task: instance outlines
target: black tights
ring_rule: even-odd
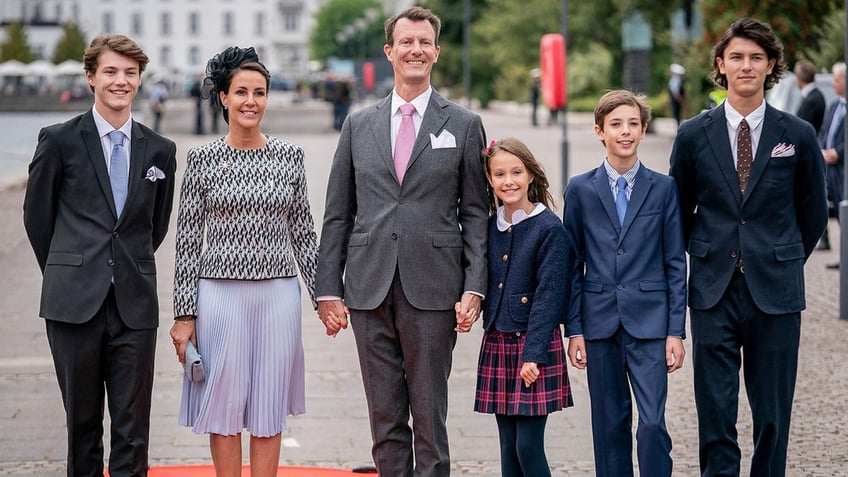
[[[496,420],[499,432],[502,477],[551,477],[551,472],[545,455],[544,436],[547,416],[512,416],[496,414]]]

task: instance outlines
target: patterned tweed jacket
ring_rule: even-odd
[[[196,315],[197,283],[199,278],[254,280],[296,276],[298,267],[314,305],[314,279],[318,254],[317,240],[308,200],[303,149],[269,136],[267,146],[257,149],[243,150],[231,148],[223,139],[189,150],[181,191],[176,237],[176,266],[174,292],[174,316]]]

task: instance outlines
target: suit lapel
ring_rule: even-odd
[[[397,183],[397,175],[395,170],[392,152],[391,135],[391,94],[375,105],[375,112],[369,117],[364,118],[368,123],[376,145],[380,157],[382,157],[385,164],[390,170],[392,175]]]
[[[129,163],[128,192],[127,197],[123,211],[127,211],[134,198],[143,178],[146,154],[147,141],[141,129],[134,120],[132,124],[131,152],[130,165]],[[123,212],[121,217],[126,216]]]
[[[445,111],[449,103],[442,98],[433,90],[420,128],[417,135],[415,143],[407,168],[408,171],[416,160],[427,147],[430,141],[430,132],[438,136],[448,119],[450,115]]]
[[[643,205],[653,184],[653,179],[652,175],[644,165],[640,165],[636,175],[635,183],[629,200],[621,232],[619,235],[619,245],[627,234],[638,212]]]
[[[596,171],[593,183],[599,199],[613,227],[620,236],[621,224],[620,226],[617,213],[609,182],[609,178],[603,165],[601,165]]]
[[[739,181],[734,161],[728,133],[724,105],[722,105],[709,112],[707,116],[708,120],[704,125],[705,133],[714,158],[728,185],[728,187],[739,205],[743,202],[739,185]]]
[[[103,146],[90,109],[82,121],[82,127],[81,134],[87,150],[99,184],[104,195],[105,200],[109,206],[113,216],[117,215],[107,167],[106,164],[106,159],[103,154]]]
[[[742,202],[743,204],[750,196],[763,174],[769,162],[772,150],[778,143],[784,134],[785,128],[782,121],[782,113],[774,109],[767,105],[757,149],[753,163],[751,172],[745,195]]]

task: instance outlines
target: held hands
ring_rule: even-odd
[[[568,343],[567,352],[570,363],[571,362],[572,366],[578,369],[585,369],[588,361],[587,358],[584,336],[573,336],[568,339]]]
[[[455,328],[455,332],[465,333],[469,332],[474,323],[480,318],[481,296],[466,292],[462,296],[461,301],[455,304],[456,319],[457,325]]]
[[[178,359],[181,364],[185,364],[185,353],[187,344],[189,340],[196,346],[197,346],[195,334],[195,319],[185,319],[189,316],[182,316],[175,320],[170,330],[170,334]]]
[[[524,382],[525,386],[529,388],[532,384],[536,381],[540,374],[537,363],[533,362],[524,362],[520,371],[520,375]]]
[[[669,374],[681,368],[683,365],[685,355],[685,351],[682,338],[667,337],[666,342],[666,359],[667,369]]]
[[[350,313],[348,308],[344,304],[342,300],[327,300],[318,302],[318,316],[324,325],[328,336],[335,337],[339,331],[348,327],[348,318]]]

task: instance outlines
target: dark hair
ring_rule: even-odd
[[[800,60],[795,64],[794,71],[795,75],[805,84],[812,84],[815,80],[816,69],[814,64],[808,60]]]
[[[719,71],[718,58],[723,58],[724,53],[730,41],[735,38],[743,38],[752,41],[765,50],[768,60],[776,60],[771,73],[766,76],[763,89],[768,90],[784,75],[787,67],[783,55],[783,45],[774,33],[769,24],[752,18],[743,18],[734,22],[725,32],[713,49],[713,70],[712,74],[715,84],[727,90],[727,77]]]
[[[406,18],[412,21],[428,21],[431,25],[435,33],[435,45],[438,45],[441,25],[440,19],[430,10],[416,6],[403,11],[396,15],[387,19],[384,24],[386,43],[391,46],[394,40],[393,34],[396,23],[402,18]]]
[[[603,95],[598,102],[594,111],[594,118],[595,124],[603,131],[605,117],[618,107],[624,105],[636,107],[640,110],[640,118],[643,128],[651,121],[651,109],[645,101],[645,96],[640,94],[636,94],[628,90],[612,90]]]
[[[149,58],[139,46],[136,42],[124,35],[116,34],[112,35],[102,34],[94,38],[84,52],[83,59],[83,67],[85,71],[95,75],[98,67],[100,55],[106,50],[110,50],[127,57],[138,62],[139,70],[139,75],[141,75],[149,62]],[[94,87],[90,86],[93,93]]]
[[[553,198],[549,191],[549,182],[543,168],[526,145],[520,140],[513,138],[505,138],[498,141],[494,141],[482,151],[485,172],[488,178],[491,174],[489,163],[492,157],[498,152],[502,151],[512,154],[520,159],[533,180],[528,186],[528,199],[533,203],[542,203],[551,210],[554,206]],[[490,184],[487,188],[489,199],[489,213],[496,213],[499,202]]]
[[[268,70],[259,60],[258,56],[253,47],[244,48],[234,47],[229,47],[211,58],[207,63],[206,74],[201,94],[201,98],[205,99],[210,98],[214,105],[221,110],[224,119],[228,124],[228,112],[221,102],[220,92],[228,93],[233,78],[236,73],[243,70],[255,71],[263,75],[266,80],[266,89],[270,84],[271,75]]]

